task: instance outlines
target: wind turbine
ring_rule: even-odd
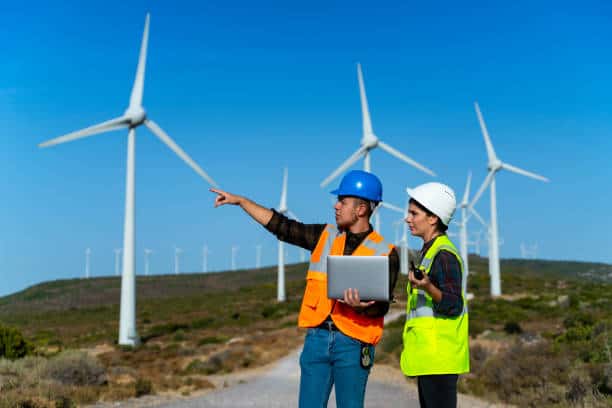
[[[86,248],[85,253],[86,257],[85,274],[85,278],[88,279],[89,279],[90,275],[90,260],[91,250],[90,248]]]
[[[175,275],[178,275],[180,271],[180,254],[184,251],[180,248],[176,247],[174,249],[174,271]]]
[[[371,172],[370,152],[378,147],[389,154],[406,163],[432,176],[436,176],[434,172],[380,140],[373,131],[362,72],[361,66],[358,62],[357,68],[361,105],[363,125],[363,130],[362,137],[359,149],[356,151],[325,179],[320,184],[321,188],[326,186],[361,158],[363,157],[364,163],[363,169],[368,172]],[[380,231],[380,224],[379,215],[374,213],[375,221],[375,229]]]
[[[490,223],[489,262],[489,268],[491,279],[491,296],[501,296],[499,248],[496,197],[496,189],[495,176],[497,172],[503,169],[537,180],[548,182],[549,180],[545,177],[522,169],[501,161],[497,156],[495,152],[491,141],[482,115],[478,103],[474,102],[475,108],[486,147],[488,159],[488,174],[484,181],[468,206],[473,208],[484,191],[488,186],[490,191],[491,219]]]
[[[277,285],[277,302],[283,302],[286,300],[285,285],[285,253],[284,242],[278,239],[278,262]],[[280,202],[277,211],[281,214],[292,217],[297,220],[299,219],[288,209],[287,202],[288,169],[285,166],[283,174],[283,182]]]
[[[41,143],[38,147],[47,147],[124,128],[128,129],[127,163],[126,170],[126,192],[124,230],[123,261],[119,334],[119,345],[137,346],[140,342],[136,327],[135,310],[136,306],[134,245],[135,247],[134,218],[135,194],[134,190],[135,178],[135,129],[139,126],[144,124],[147,128],[211,185],[216,186],[216,184],[157,124],[147,117],[142,105],[149,26],[149,15],[147,13],[137,69],[128,107],[122,116],[100,123],[78,131]]]
[[[207,245],[204,245],[202,249],[202,269],[203,273],[207,273],[208,271],[208,256],[210,252]]]
[[[231,248],[231,270],[234,271],[237,269],[236,258],[238,250],[239,250],[239,246],[233,245]]]
[[[488,226],[475,209],[469,205],[469,196],[472,174],[469,170],[463,197],[458,207],[461,209],[461,221],[453,223],[459,226],[459,234],[460,254],[463,261],[464,270],[467,276],[469,273],[468,233],[467,224],[471,216],[476,217],[487,230]],[[465,292],[467,288],[463,288]]]
[[[146,247],[144,251],[145,255],[145,276],[149,276],[150,271],[149,256],[149,255],[153,253],[154,252],[150,249],[146,249]]]
[[[119,276],[120,254],[121,256],[122,249],[120,248],[116,248],[115,250],[114,248],[115,258],[115,276]]]
[[[259,269],[261,266],[261,254],[262,246],[263,245],[259,244],[255,246],[256,250],[256,269]]]

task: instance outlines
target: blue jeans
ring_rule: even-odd
[[[365,369],[361,367],[360,361],[361,353],[361,345],[359,341],[345,335],[339,331],[332,331],[316,328],[310,328],[307,333],[300,359],[301,375],[300,379],[299,408],[326,408],[332,386],[335,385],[337,408],[362,408],[364,404],[365,391],[370,368]],[[374,361],[374,346],[369,345],[372,361]]]

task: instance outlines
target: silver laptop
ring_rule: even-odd
[[[342,299],[344,296],[344,291],[349,288],[358,289],[361,301],[368,301],[372,300],[381,301],[389,301],[389,271],[388,256],[327,256],[327,271],[328,279],[327,286],[329,299]]]

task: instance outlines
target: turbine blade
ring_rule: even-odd
[[[468,206],[472,209],[482,194],[492,181],[494,177],[495,173],[494,171],[490,171],[477,192]]]
[[[205,172],[171,139],[156,123],[149,119],[146,119],[144,123],[156,136],[180,157],[187,164],[210,184],[215,187],[217,187],[217,185],[213,179]]]
[[[358,77],[360,92],[360,97],[362,113],[363,129],[363,134],[373,134],[373,132],[370,115],[365,87],[363,77],[362,71],[360,62],[357,65]]]
[[[403,214],[405,213],[404,209],[401,208],[392,204],[391,204],[384,201],[380,203],[382,204],[380,205],[390,210]]]
[[[146,62],[149,30],[149,22],[150,16],[147,12],[145,23],[138,63],[135,80],[130,98],[130,107],[141,107],[142,103],[144,87],[144,82]]]
[[[279,210],[282,211],[286,211],[287,207],[287,187],[288,171],[287,167],[284,168],[283,177],[283,183],[282,187],[281,198],[279,206]]]
[[[471,183],[471,179],[472,175],[471,171],[468,171],[468,175],[465,189],[463,199],[462,198],[461,206],[467,206],[468,204],[470,187]]]
[[[367,147],[361,147],[352,155],[339,167],[326,178],[319,186],[324,187],[327,185],[340,174],[353,164],[367,151]]]
[[[82,138],[89,137],[98,134],[124,128],[128,126],[128,119],[124,116],[116,118],[86,128],[40,143],[38,146],[42,148],[53,146],[59,144],[68,142]]]
[[[292,218],[297,221],[301,221],[299,219],[292,211],[288,210],[287,211],[287,215],[288,215]]]
[[[515,173],[518,174],[535,179],[545,182],[551,181],[547,178],[537,174],[519,168],[506,163],[502,163],[502,168]]]
[[[473,207],[469,209],[471,213],[484,227],[488,227],[485,221],[484,220],[476,210]]]
[[[381,141],[380,140],[378,146],[385,151],[395,157],[420,170],[432,176],[437,176],[434,172],[427,168],[393,148],[387,144]]]
[[[488,158],[489,162],[496,160],[497,158],[493,147],[482,115],[479,106],[477,102],[474,103],[480,126],[484,139],[487,151]]]

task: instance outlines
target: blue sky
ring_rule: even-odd
[[[0,296],[41,281],[83,276],[86,247],[91,247],[93,276],[114,274],[114,249],[122,243],[127,131],[114,132],[44,150],[36,148],[43,141],[120,115],[128,105],[146,11],[152,12],[144,100],[148,115],[164,128],[224,189],[246,195],[267,206],[278,206],[283,166],[289,166],[289,207],[305,222],[329,222],[334,220],[328,190],[318,184],[358,147],[361,136],[361,118],[355,63],[362,62],[374,129],[380,139],[427,166],[461,195],[469,168],[474,172],[473,193],[486,174],[486,154],[472,102],[478,100],[499,158],[552,179],[549,185],[502,171],[497,178],[498,206],[502,257],[520,257],[519,243],[538,243],[540,258],[612,262],[609,203],[612,199],[608,156],[612,150],[612,6],[605,2],[516,2],[499,8],[488,2],[457,3],[389,2],[375,8],[372,2],[311,1],[302,5],[284,2],[110,2],[88,5],[76,2],[1,4],[0,126],[4,149],[0,149],[0,190],[2,206],[0,213]],[[173,266],[173,245],[183,248],[182,270],[200,271],[202,244],[210,246],[210,269],[229,269],[231,245],[239,245],[238,267],[254,266],[256,244],[262,244],[265,265],[276,261],[276,240],[235,207],[214,208],[208,185],[144,128],[138,128],[136,150],[137,272],[143,272],[143,248],[153,248],[152,273],[171,273]],[[435,180],[379,151],[373,151],[371,168],[383,179],[385,200],[401,206],[405,201],[405,187]],[[382,232],[393,240],[394,213],[381,212]],[[476,207],[488,220],[489,202],[487,193]],[[289,261],[299,260],[297,251],[290,248]]]

